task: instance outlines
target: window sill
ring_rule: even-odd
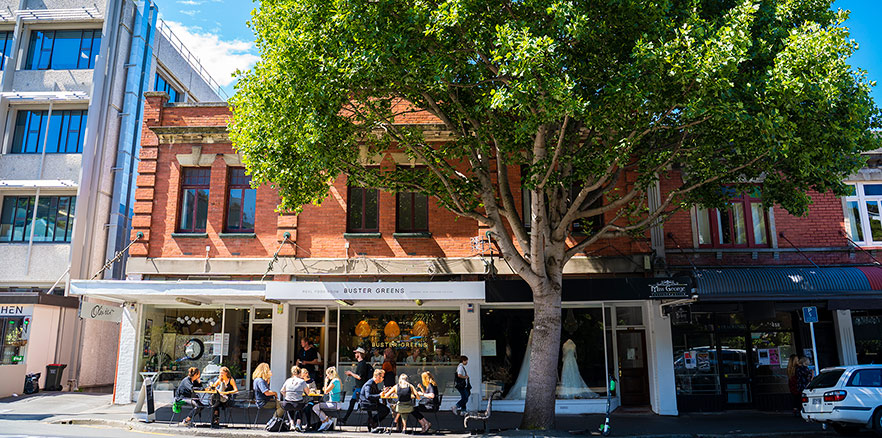
[[[220,233],[219,236],[221,238],[236,238],[251,239],[256,238],[256,233]]]
[[[209,234],[205,233],[171,233],[171,237],[174,238],[191,238],[195,239],[200,238],[207,238]]]
[[[392,234],[394,239],[409,238],[432,238],[432,232],[397,232]]]
[[[377,232],[376,233],[372,232],[347,232],[343,234],[344,239],[377,239],[382,237],[381,233]]]

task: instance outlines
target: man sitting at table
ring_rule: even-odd
[[[385,372],[380,369],[374,371],[372,379],[365,383],[360,392],[359,397],[359,402],[362,409],[374,413],[373,419],[369,415],[368,422],[369,429],[373,431],[378,428],[380,423],[385,417],[389,415],[390,411],[385,405],[381,403],[381,393],[378,384],[383,382]]]
[[[305,397],[308,393],[308,387],[305,381],[300,377],[302,369],[294,365],[291,369],[291,377],[285,381],[280,391],[284,399],[281,404],[285,412],[295,412],[295,422],[294,430],[304,433],[305,429],[303,425],[304,409],[308,401]]]
[[[194,390],[202,388],[200,377],[201,373],[197,367],[189,367],[188,374],[181,382],[175,391],[175,403],[184,403],[192,408],[188,415],[180,424],[183,426],[192,426],[192,420],[194,416],[198,415],[205,406],[199,399],[195,397]]]

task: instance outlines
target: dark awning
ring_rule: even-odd
[[[76,297],[55,295],[36,292],[5,292],[0,294],[0,304],[36,304],[72,308],[79,308],[79,299]]]
[[[598,278],[582,279],[563,279],[562,286],[562,301],[567,302],[617,300],[636,300],[682,298],[690,297],[693,292],[692,278],[684,276],[659,278],[639,277]],[[487,280],[486,285],[486,303],[505,303],[532,302],[532,292],[528,284],[522,280]]]
[[[834,267],[806,268],[774,267],[772,268],[753,268],[699,269],[695,273],[699,299],[761,299],[765,298],[790,299],[882,299],[882,267]]]

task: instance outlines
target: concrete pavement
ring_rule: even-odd
[[[168,406],[159,406],[156,423],[147,424],[132,420],[133,405],[111,405],[109,395],[74,393],[44,393],[0,400],[0,436],[97,436],[142,437],[149,434],[248,438],[280,436],[255,428],[244,426],[245,418],[241,412],[234,412],[233,419],[236,425],[220,429],[211,429],[207,427],[185,428],[167,424],[172,414]],[[678,417],[662,417],[646,412],[615,412],[611,420],[612,436],[623,437],[663,438],[782,437],[826,437],[837,436],[831,431],[823,431],[819,425],[806,423],[788,413],[782,414],[747,411],[736,411],[723,413],[682,415]],[[569,415],[557,417],[557,432],[536,434],[532,432],[515,430],[520,419],[520,414],[494,412],[488,425],[490,436],[575,436],[598,435],[596,431],[603,420],[603,415]],[[437,435],[456,437],[470,436],[462,424],[462,419],[449,412],[440,412],[436,421],[432,415],[428,417],[440,431]],[[354,426],[343,426],[341,431],[320,434],[327,437],[366,437],[363,427],[357,433]],[[265,423],[268,413],[264,412],[261,423]]]

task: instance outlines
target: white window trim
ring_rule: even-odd
[[[866,206],[867,202],[875,201],[879,204],[882,204],[882,195],[875,195],[867,196],[864,192],[864,186],[867,184],[882,185],[882,182],[846,182],[846,184],[851,185],[855,187],[855,195],[851,196],[844,196],[842,204],[844,217],[843,226],[848,236],[857,244],[864,246],[882,246],[882,240],[876,242],[872,238],[872,234],[869,215]],[[863,236],[863,240],[857,240],[851,234],[850,228],[846,226],[848,215],[848,203],[853,201],[857,202],[860,218],[860,225]]]

